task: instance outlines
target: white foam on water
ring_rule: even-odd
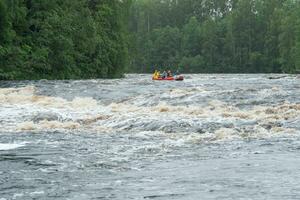
[[[46,130],[53,129],[51,130],[62,129],[79,129],[81,125],[78,123],[70,121],[67,122],[51,121],[44,120],[38,123],[35,123],[31,121],[21,123],[17,126],[17,130],[20,131],[27,131],[42,130]]]
[[[226,121],[234,123],[237,120],[256,121],[262,125],[268,123],[274,123],[292,119],[297,119],[300,115],[300,104],[291,104],[287,103],[277,106],[260,106],[247,110],[241,110],[238,108],[227,105],[221,102],[211,102],[207,107],[193,106],[171,106],[164,102],[161,103],[155,106],[143,107],[121,103],[114,103],[103,109],[103,106],[99,105],[92,99],[93,111],[82,112],[82,109],[78,112],[75,110],[60,110],[63,112],[74,112],[73,117],[69,120],[63,122],[57,121],[50,121],[44,120],[37,123],[30,121],[26,121],[18,124],[17,129],[20,130],[48,129],[55,129],[59,128],[66,129],[71,129],[101,127],[100,129],[112,129],[117,126],[119,126],[146,121],[161,120],[171,119],[176,121],[184,119],[188,122],[193,120],[222,122]]]
[[[25,146],[25,143],[17,144],[10,144],[0,143],[0,151],[4,151],[16,149],[21,147]]]
[[[240,138],[255,137],[276,136],[282,134],[294,134],[298,131],[277,125],[290,120],[295,120],[299,119],[300,113],[300,103],[295,103],[285,102],[278,105],[256,106],[246,109],[242,109],[218,100],[212,100],[204,106],[196,105],[185,105],[175,106],[170,104],[167,100],[159,102],[152,106],[143,106],[140,102],[146,100],[142,96],[132,99],[137,102],[126,102],[118,103],[114,102],[106,106],[92,98],[88,97],[77,97],[70,101],[59,97],[42,96],[35,94],[36,88],[32,86],[20,88],[14,88],[0,89],[0,102],[2,106],[0,110],[1,129],[13,132],[36,131],[49,130],[47,131],[58,130],[94,131],[97,133],[110,133],[115,132],[128,131],[133,133],[147,131],[160,131],[171,122],[176,122],[172,124],[179,127],[181,122],[191,126],[189,131],[189,126],[181,131],[188,133],[175,138],[181,141],[182,139],[190,142],[227,140]],[[207,91],[197,85],[195,87],[184,89],[179,88],[167,91],[164,96],[173,98],[180,97],[189,98]],[[194,134],[194,126],[205,122],[208,123],[232,123],[234,127],[222,127],[212,132],[207,130],[202,134]],[[237,130],[236,123],[241,122],[256,122],[250,127],[252,131]],[[58,115],[58,119],[47,118],[43,119],[43,113],[52,113],[54,117]],[[38,114],[42,117],[37,120],[31,119]],[[159,94],[154,94],[151,98],[156,98],[162,96]],[[275,87],[270,90],[280,91],[279,87]],[[151,137],[150,133],[142,137]]]
[[[8,88],[0,89],[0,103],[4,105],[15,105],[13,106],[28,104],[36,105],[45,107],[60,108],[83,109],[93,109],[96,105],[97,107],[97,101],[92,98],[84,97],[77,97],[73,100],[72,101],[68,101],[65,99],[58,97],[54,97],[37,95],[35,94],[36,88],[33,86],[26,86],[28,87],[16,88]]]
[[[43,191],[33,191],[35,192],[31,192],[30,195],[31,196],[38,196],[43,195],[46,193]]]
[[[13,195],[13,199],[21,198],[25,195],[22,193],[17,193]]]

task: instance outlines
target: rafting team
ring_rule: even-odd
[[[173,74],[172,73],[170,70],[166,71],[164,71],[161,75],[160,71],[156,70],[155,71],[153,75],[153,79],[160,79],[160,78],[164,79],[172,77],[177,77],[175,76],[179,73],[177,72]]]

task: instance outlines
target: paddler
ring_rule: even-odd
[[[157,70],[156,69],[153,75],[153,79],[157,79],[160,78],[160,72]]]
[[[158,76],[158,71],[156,69],[155,71],[152,77],[154,78],[152,79],[156,79]]]
[[[160,71],[158,71],[157,74],[157,78],[160,78],[161,74],[160,76]]]
[[[162,75],[163,80],[164,79],[167,78],[167,72],[165,70]]]

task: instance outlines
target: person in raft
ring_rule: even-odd
[[[160,78],[161,74],[160,76],[160,71],[156,70],[155,71],[153,75],[153,79],[157,79]]]
[[[152,76],[153,79],[156,79],[157,77],[157,75],[158,71],[156,69]]]
[[[173,77],[173,75],[171,71],[172,70],[164,71],[161,75],[159,71],[155,70],[155,71],[152,77],[154,78],[152,79],[156,79],[160,78],[165,79],[166,78]],[[174,75],[176,76],[176,72]]]
[[[167,78],[168,75],[166,71],[164,71],[162,75],[162,77],[163,79]]]
[[[174,72],[173,77],[174,75],[174,79],[175,78],[180,75],[179,71],[177,70],[178,71]]]

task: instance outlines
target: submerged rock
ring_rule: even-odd
[[[48,112],[40,112],[42,113],[38,113],[34,116],[33,116],[31,120],[35,123],[38,123],[42,121],[63,121],[63,117],[60,115],[56,113]]]

